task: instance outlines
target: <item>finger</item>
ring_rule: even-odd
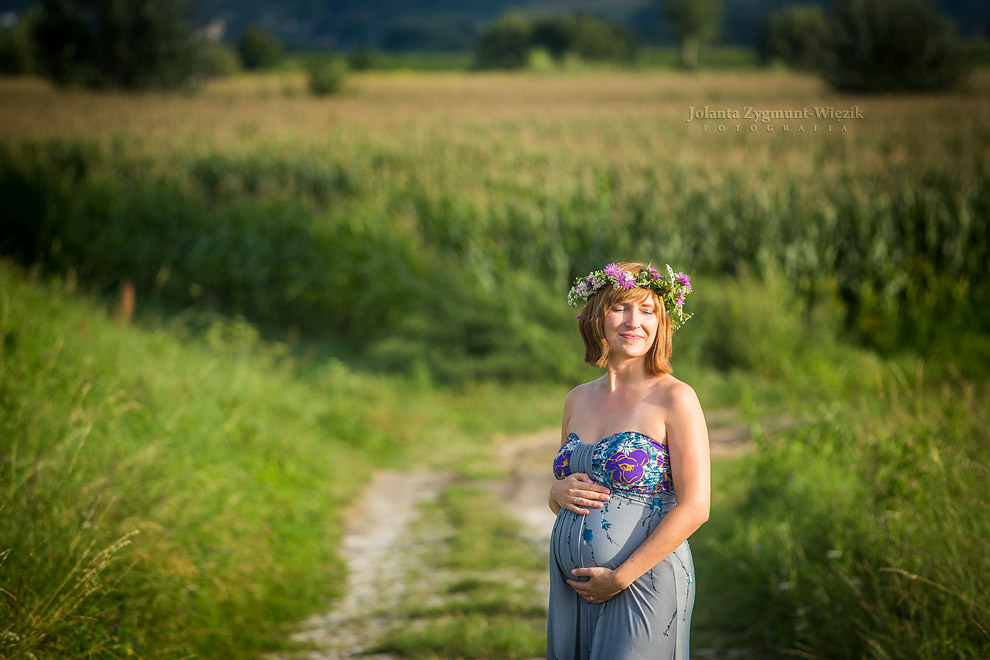
[[[576,473],[570,476],[575,478],[574,481],[581,486],[580,487],[574,486],[570,490],[588,491],[609,494],[611,489],[592,480],[586,473]]]
[[[580,496],[575,496],[571,501],[575,507],[584,507],[601,508],[605,505],[597,500]]]
[[[581,490],[573,493],[574,497],[596,502],[603,501],[601,502],[609,501],[610,497],[609,493],[591,490]]]
[[[567,584],[577,593],[577,595],[584,599],[589,603],[604,602],[607,598],[593,594],[595,593],[587,588],[587,582],[583,582],[571,580],[566,580]]]
[[[566,582],[571,588],[581,596],[585,598],[589,595],[588,582],[569,579],[567,579]]]
[[[577,501],[572,502],[574,503],[569,502],[564,504],[563,507],[568,510],[581,515],[586,515],[590,513],[589,509],[582,508],[578,505]]]

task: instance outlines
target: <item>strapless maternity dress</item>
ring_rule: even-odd
[[[547,660],[617,660],[666,659],[689,660],[689,624],[694,602],[694,568],[690,548],[687,541],[615,597],[603,603],[588,603],[566,584],[572,568],[598,566],[616,568],[650,535],[664,515],[676,504],[667,447],[636,431],[613,434],[593,444],[582,443],[576,434],[571,434],[554,459],[553,470],[557,479],[582,472],[611,489],[610,502],[584,516],[562,509],[555,520],[550,547],[550,588],[547,651]]]

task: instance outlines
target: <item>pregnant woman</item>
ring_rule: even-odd
[[[689,622],[694,604],[694,566],[687,538],[709,518],[710,470],[708,435],[703,412],[693,388],[670,375],[671,338],[674,330],[690,316],[683,312],[684,297],[692,290],[689,277],[668,267],[664,273],[642,263],[618,263],[578,279],[567,297],[571,304],[584,305],[578,318],[588,363],[606,369],[604,376],[571,390],[564,404],[561,446],[552,466],[557,480],[550,490],[549,505],[557,515],[551,542],[547,660],[580,660],[689,659]]]

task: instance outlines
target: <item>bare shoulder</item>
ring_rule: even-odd
[[[565,408],[576,405],[580,405],[581,402],[592,396],[593,391],[600,386],[599,381],[602,379],[597,379],[577,386],[570,391],[567,396],[565,402]]]
[[[654,394],[658,399],[662,400],[666,407],[673,408],[700,406],[699,400],[695,391],[689,384],[679,380],[668,374],[668,375],[658,380],[654,387]]]
[[[707,426],[702,408],[696,392],[690,385],[668,375],[657,384],[658,391],[656,395],[662,402],[668,445],[681,455],[690,448],[703,452],[707,451],[708,441]]]

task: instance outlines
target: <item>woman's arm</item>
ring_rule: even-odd
[[[672,389],[670,406],[666,423],[666,440],[670,454],[672,474],[674,478],[677,503],[661,520],[657,527],[626,561],[614,570],[601,567],[578,568],[571,572],[575,575],[591,577],[588,581],[567,580],[569,584],[583,597],[598,602],[610,599],[666,557],[681,544],[708,519],[710,508],[710,459],[708,433],[702,409],[695,393],[688,385],[678,382]]]

